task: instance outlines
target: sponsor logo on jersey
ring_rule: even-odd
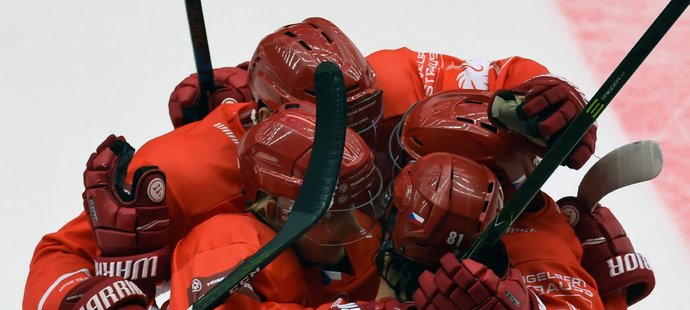
[[[575,206],[569,205],[565,205],[560,208],[560,212],[564,215],[567,221],[571,227],[576,225],[579,221],[579,211]]]
[[[511,227],[509,227],[506,232],[506,234],[517,233],[526,233],[537,232],[537,230],[533,228],[512,227]]]
[[[550,272],[539,272],[539,273],[524,275],[523,280],[527,287],[531,288],[539,295],[545,294],[560,293],[576,294],[587,300],[589,300],[594,297],[594,293],[589,289],[589,285],[582,278]]]
[[[428,96],[433,94],[435,90],[435,86],[437,79],[440,64],[442,66],[441,62],[442,58],[436,53],[423,53],[421,52],[417,54],[416,64],[417,63],[419,75],[422,81],[424,90],[426,95]]]
[[[228,269],[207,277],[197,277],[192,280],[187,290],[188,303],[191,305],[200,298],[207,293],[216,285],[222,281],[238,266],[243,262],[241,260],[235,267]],[[260,297],[255,292],[248,280],[261,270],[257,267],[255,270],[245,277],[236,285],[229,290],[230,294],[236,293],[241,294],[260,300]]]

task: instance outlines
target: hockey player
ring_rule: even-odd
[[[462,90],[440,92],[419,102],[407,112],[403,121],[400,138],[401,147],[404,151],[403,158],[415,160],[434,152],[448,152],[466,157],[486,165],[496,174],[508,198],[533,170],[538,160],[539,147],[521,135],[496,126],[491,121],[486,109],[495,99],[492,93],[482,91]],[[573,208],[577,210],[576,214],[583,214],[578,218],[569,218],[568,222],[575,227],[575,234],[582,244],[583,253],[575,252],[576,257],[600,285],[600,293],[607,309],[624,309],[647,296],[655,286],[653,272],[648,268],[620,268],[614,277],[604,265],[609,261],[621,260],[625,257],[634,257],[642,261],[640,254],[636,253],[624,230],[613,214],[606,208],[597,208],[594,215],[584,210],[583,204],[573,197],[559,200],[558,205],[565,208]],[[523,224],[531,224],[524,218],[535,218],[544,206],[550,207],[552,199],[544,193],[540,193],[528,206],[525,214],[511,229],[513,235],[532,231],[515,228]],[[504,92],[503,96],[511,97]]]
[[[385,279],[400,295],[414,300],[419,309],[603,309],[595,281],[580,265],[581,246],[553,200],[545,196],[539,211],[522,215],[494,248],[480,262],[470,259],[460,261],[455,257],[467,249],[486,226],[490,224],[503,205],[503,194],[497,177],[486,167],[461,156],[449,153],[430,153],[407,165],[395,179],[393,199],[384,219],[385,239],[377,261]],[[417,278],[421,287],[415,291]],[[437,270],[434,274],[427,270]]]
[[[358,300],[374,300],[379,282],[378,273],[373,263],[373,257],[379,245],[379,232],[375,225],[377,212],[372,202],[381,187],[381,180],[374,163],[373,154],[362,139],[352,130],[348,128],[343,159],[333,204],[322,220],[296,242],[294,246],[256,275],[244,289],[230,297],[222,309],[302,309],[306,306],[322,309],[330,309],[332,303],[342,297]],[[297,104],[290,103],[251,129],[240,139],[239,160],[243,182],[250,209],[257,218],[243,214],[226,214],[216,216],[194,228],[177,246],[173,255],[171,305],[175,309],[185,309],[197,298],[206,292],[245,258],[269,241],[282,226],[290,212],[302,183],[312,147],[315,117]]]
[[[85,187],[83,212],[56,232],[44,236],[36,247],[25,289],[23,308],[57,309],[73,297],[89,291],[96,293],[113,285],[106,279],[95,275],[123,276],[135,282],[151,299],[152,284],[169,279],[169,256],[176,243],[195,226],[216,214],[245,211],[246,207],[237,164],[237,145],[247,123],[251,124],[248,112],[253,111],[253,103],[230,105],[222,105],[215,109],[204,119],[147,142],[132,156],[133,150],[122,137],[111,136],[102,143],[88,161],[84,176]],[[135,178],[142,172],[152,177]],[[166,229],[170,232],[166,235],[158,232]],[[116,175],[117,181],[107,182]]]

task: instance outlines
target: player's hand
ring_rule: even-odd
[[[536,76],[512,89],[500,90],[496,92],[489,108],[489,114],[493,123],[502,127],[521,133],[535,143],[548,148],[584,107],[587,102],[578,89],[566,81],[557,77],[548,75]],[[586,133],[566,159],[563,164],[573,169],[580,169],[595,151],[597,125],[595,123]]]
[[[449,252],[440,260],[441,266],[434,274],[426,270],[419,278],[420,287],[412,296],[419,310],[428,309],[537,309],[538,303],[535,295],[528,290],[522,283],[522,274],[516,269],[510,267],[502,277],[497,276],[494,272],[484,265],[472,259],[459,260]]]
[[[583,247],[583,253],[582,266],[592,275],[599,287],[600,296],[606,296],[610,294],[621,294],[627,297],[628,306],[632,305],[650,294],[655,285],[654,273],[645,257],[635,251],[623,227],[609,209],[598,204],[592,211],[588,210],[581,201],[574,197],[564,197],[557,202],[562,212],[573,228]]]
[[[216,108],[219,104],[228,103],[248,102],[252,100],[251,92],[248,87],[248,74],[245,68],[238,67],[228,67],[213,69],[215,85],[218,89],[212,93],[209,99],[209,112]],[[169,101],[169,112],[171,120],[175,128],[185,125],[194,121],[202,119],[205,115],[197,115],[199,91],[197,74],[195,73],[186,78],[177,85],[171,94]]]
[[[62,300],[59,308],[60,310],[83,309],[100,309],[109,310],[113,309],[124,310],[146,310],[148,304],[146,295],[132,282],[121,277],[114,277],[94,276],[74,286]]]
[[[96,275],[120,276],[135,282],[143,289],[148,290],[156,281],[167,279],[169,274],[169,259],[168,234],[169,216],[166,201],[166,175],[156,167],[142,167],[135,172],[133,183],[129,190],[123,186],[126,172],[134,150],[123,137],[109,135],[89,158],[84,175],[84,183],[83,204],[101,254],[95,259]]]

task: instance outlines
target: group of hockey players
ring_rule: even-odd
[[[535,61],[516,56],[494,61],[466,60],[442,54],[417,52],[407,49],[381,50],[365,57],[337,26],[320,17],[281,27],[261,40],[249,62],[213,70],[217,88],[206,102],[200,102],[197,75],[191,75],[174,88],[169,101],[169,114],[175,129],[146,143],[136,152],[122,136],[109,135],[88,159],[84,173],[83,212],[56,232],[45,235],[36,247],[25,288],[24,309],[146,309],[150,307],[187,309],[241,263],[276,236],[290,214],[307,168],[314,138],[315,114],[314,70],[320,62],[336,62],[345,76],[348,122],[340,173],[332,204],[323,219],[227,299],[221,309],[624,309],[651,294],[655,282],[651,268],[621,268],[631,256],[648,266],[644,257],[635,251],[623,228],[606,207],[590,212],[573,196],[557,201],[540,191],[493,249],[481,259],[458,259],[502,208],[566,126],[587,103],[576,88]],[[563,164],[577,170],[594,154],[597,126],[592,126]],[[580,210],[578,219],[566,218],[559,210],[566,205]],[[155,297],[169,288],[169,301],[156,305]],[[198,115],[198,105],[209,104],[209,115]]]

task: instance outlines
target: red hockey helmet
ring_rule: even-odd
[[[274,210],[264,211],[264,219],[271,223],[283,224],[298,195],[308,164],[313,144],[315,125],[315,115],[308,112],[308,109],[297,107],[293,109],[282,109],[248,130],[240,141],[238,152],[242,180],[246,197],[250,203],[256,203],[262,193],[278,198]],[[322,222],[329,222],[333,219],[343,219],[338,228],[316,226],[306,235],[318,244],[327,245],[340,245],[356,241],[366,236],[375,222],[376,213],[373,203],[381,188],[381,177],[374,164],[374,155],[363,140],[353,130],[347,129],[345,147],[338,183],[331,207]],[[348,236],[334,236],[331,232],[342,231],[343,226],[347,226]],[[301,105],[311,105],[302,101]]]
[[[438,152],[426,155],[409,164],[398,174],[393,183],[392,204],[389,205],[383,220],[384,238],[379,252],[376,258],[376,264],[383,278],[396,293],[397,298],[408,301],[418,286],[418,277],[425,270],[434,270],[439,267],[438,260],[447,253],[452,252],[457,254],[466,250],[483,229],[491,222],[502,207],[503,195],[497,178],[487,167],[464,157],[449,153]]]
[[[300,23],[284,26],[261,40],[251,60],[249,68],[249,85],[255,100],[262,103],[272,110],[287,102],[301,100],[315,102],[314,75],[316,68],[321,62],[328,61],[336,63],[344,74],[348,107],[348,126],[364,137],[371,147],[375,137],[377,124],[382,115],[382,91],[377,90],[374,74],[362,54],[344,33],[332,23],[322,18],[309,18]]]
[[[434,152],[448,152],[466,157],[487,166],[497,175],[504,189],[510,191],[519,186],[534,169],[538,159],[537,155],[529,148],[527,141],[522,137],[492,125],[487,114],[488,104],[492,97],[492,93],[478,90],[451,90],[439,93],[421,100],[409,110],[402,125],[401,144],[404,151],[413,159],[417,159],[426,154]]]
[[[395,179],[393,191],[393,212],[397,212],[391,235],[395,251],[415,261],[428,266],[437,266],[439,258],[449,252],[459,253],[469,248],[475,237],[491,222],[503,205],[503,195],[497,178],[487,167],[461,156],[449,153],[431,153],[406,166]]]

